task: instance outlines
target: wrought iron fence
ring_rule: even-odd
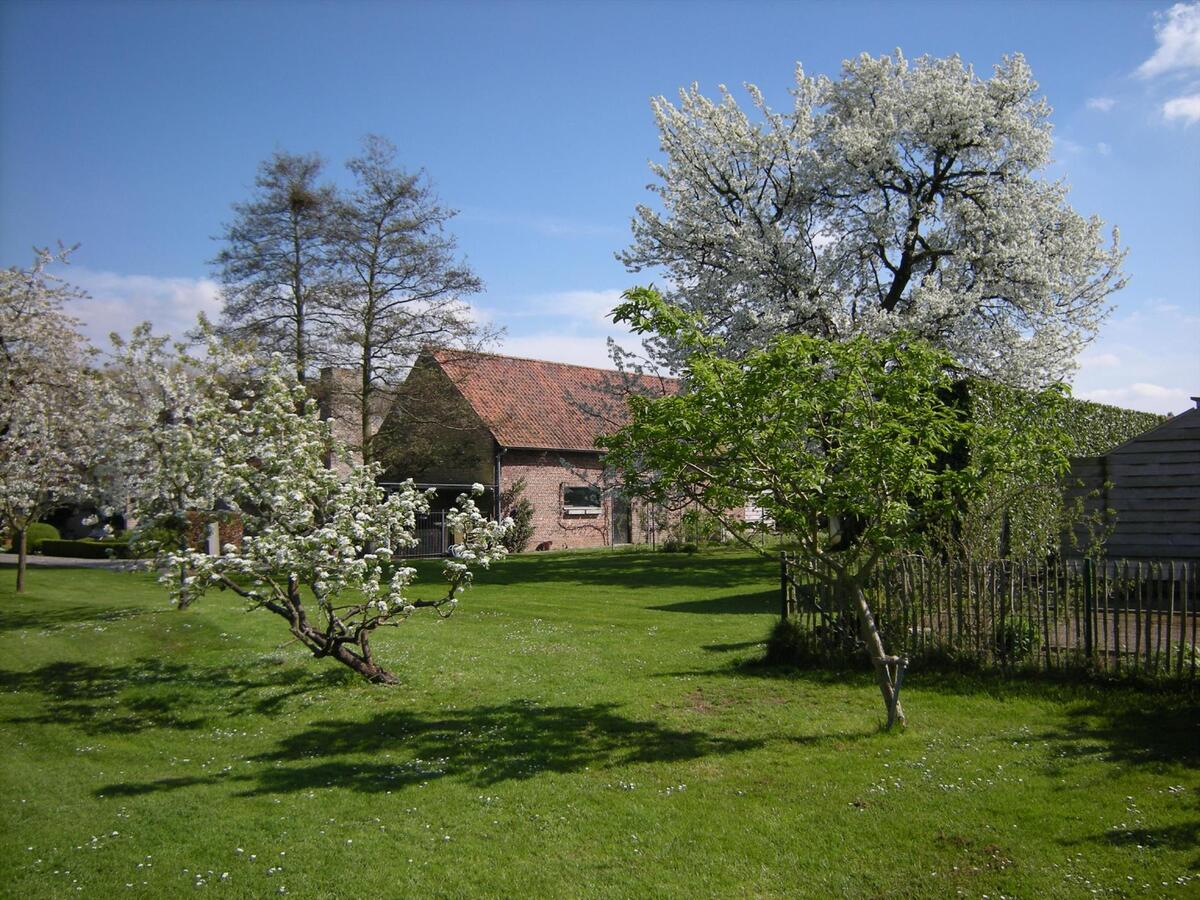
[[[416,526],[414,535],[419,543],[405,555],[414,558],[427,557],[440,557],[446,555],[452,542],[447,526],[445,511],[438,510],[425,513],[418,513],[416,517]]]
[[[902,556],[882,563],[867,585],[868,598],[888,652],[918,660],[940,658],[1003,668],[1036,668],[1050,671],[1083,668],[1116,673],[1125,672],[1194,680],[1200,664],[1200,560],[1059,560],[1039,563],[1004,560],[973,562]],[[855,644],[858,623],[832,587],[804,573],[793,554],[783,553],[781,565],[781,614],[800,623],[815,652],[834,654]]]

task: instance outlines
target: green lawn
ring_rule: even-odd
[[[626,552],[519,556],[482,576],[450,620],[421,615],[376,640],[377,653],[406,683],[401,689],[370,686],[332,664],[308,658],[270,614],[243,612],[232,596],[215,594],[185,612],[172,610],[150,578],[95,570],[30,570],[26,596],[12,595],[13,571],[0,570],[0,893],[16,897],[221,895],[372,896],[974,896],[1198,895],[1200,882],[1200,706],[1194,697],[1097,686],[1060,686],[914,674],[906,688],[907,732],[880,733],[882,706],[869,676],[777,675],[740,664],[759,655],[776,606],[776,569],[733,552],[685,557]]]

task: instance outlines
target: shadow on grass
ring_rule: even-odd
[[[7,606],[0,615],[0,632],[25,630],[50,631],[71,627],[118,621],[145,615],[159,614],[161,610],[153,610],[142,607],[101,607],[89,605],[47,607],[40,604],[25,606]]]
[[[1038,735],[1056,749],[1063,761],[1095,755],[1098,745],[1104,759],[1126,768],[1144,768],[1173,779],[1173,770],[1183,767],[1193,770],[1200,766],[1200,701],[1196,697],[1156,690],[1126,688],[1100,692],[1069,705],[1063,726]],[[1091,837],[1091,842],[1109,846],[1162,847],[1177,851],[1193,853],[1187,864],[1194,871],[1200,871],[1200,787],[1180,785],[1181,794],[1175,802],[1185,804],[1186,816],[1183,821],[1124,829],[1112,829]]]
[[[534,572],[539,583],[560,582],[642,589],[696,587],[711,589],[756,585],[769,578],[778,578],[778,564],[761,558],[721,551],[710,551],[694,555],[661,553],[645,550],[599,553],[569,553],[510,557],[505,564],[480,575],[479,584],[517,584],[527,582]]]
[[[765,639],[760,640],[751,640],[736,642],[707,644],[702,646],[703,650],[716,653],[748,649],[758,647],[762,647],[765,643]]]
[[[703,731],[669,728],[652,721],[632,719],[618,714],[616,704],[581,706],[541,706],[523,700],[430,716],[404,711],[381,713],[364,720],[325,720],[280,741],[273,750],[254,756],[255,771],[111,784],[95,791],[104,797],[141,795],[207,784],[240,784],[239,796],[305,791],[333,787],[361,792],[385,792],[447,776],[480,786],[533,777],[545,772],[564,773],[638,763],[682,761],[751,750],[762,746],[763,741],[713,736]]]
[[[1171,781],[1181,776],[1181,770],[1200,769],[1200,696],[1193,685],[1104,682],[1029,674],[1008,675],[982,672],[959,673],[917,670],[906,680],[905,691],[930,693],[957,698],[984,697],[998,701],[1025,699],[1055,704],[1058,709],[1055,725],[1034,734],[1029,740],[1046,743],[1052,750],[1045,774],[1053,778],[1065,777],[1074,764],[1097,759],[1125,770],[1142,768]],[[1193,871],[1200,871],[1200,788],[1180,786],[1179,807],[1168,823],[1109,831],[1089,837],[1086,841],[1110,846],[1162,847],[1181,852],[1195,851],[1188,864]],[[872,684],[875,676],[864,670],[841,671],[773,667],[754,661],[711,670],[706,674],[790,679],[817,684]]]
[[[767,591],[717,597],[700,600],[683,601],[648,607],[650,610],[679,613],[704,614],[759,614],[777,612],[778,604],[778,591]]]
[[[300,674],[291,669],[269,672],[258,666],[252,671],[234,668],[198,668],[147,658],[116,666],[59,661],[28,671],[0,670],[0,692],[38,695],[37,712],[5,718],[5,724],[68,725],[88,734],[131,734],[155,728],[194,730],[231,716],[272,713],[290,697],[343,683],[356,676],[348,671],[328,670]]]

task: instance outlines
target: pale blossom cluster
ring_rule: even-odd
[[[428,509],[428,498],[409,481],[390,491],[377,484],[378,466],[330,467],[330,462],[345,455],[294,372],[278,356],[263,365],[212,346],[204,369],[188,379],[190,396],[175,404],[171,419],[156,430],[156,459],[141,486],[139,531],[165,527],[192,529],[193,539],[213,522],[238,523],[244,535],[225,544],[217,556],[179,542],[160,542],[154,562],[174,601],[187,604],[214,588],[229,589],[288,620],[294,633],[319,655],[332,653],[339,643],[352,643],[370,660],[365,636],[381,625],[398,623],[420,606],[432,606],[447,615],[471,580],[469,564],[485,566],[505,555],[502,540],[508,525],[487,520],[466,493],[446,521],[461,540],[444,569],[449,588],[439,600],[411,600],[407,592],[416,571],[405,563],[405,554],[415,545],[416,516]],[[310,597],[319,613],[305,609]]]
[[[639,206],[632,245],[621,258],[632,271],[658,267],[668,275],[666,298],[707,319],[736,354],[764,345],[773,334],[800,331],[836,340],[860,333],[881,337],[904,329],[948,350],[967,370],[1015,383],[1032,384],[1058,379],[1071,369],[1078,350],[1093,338],[1107,311],[1106,297],[1122,285],[1119,236],[1106,240],[1099,219],[1081,217],[1067,203],[1067,187],[1044,176],[1052,148],[1050,111],[1021,55],[1007,58],[984,80],[956,57],[907,61],[898,50],[894,55],[846,61],[841,78],[809,77],[798,67],[790,111],[775,112],[754,85],[747,86],[754,108],[747,112],[723,86],[718,100],[709,99],[694,85],[674,104],[660,97],[653,104],[665,161],[652,166],[661,207]],[[680,349],[661,339],[655,348],[663,361],[681,362]]]
[[[77,330],[78,322],[64,310],[64,303],[83,298],[82,292],[47,272],[47,267],[66,258],[70,251],[37,250],[32,267],[0,269],[0,533],[24,529],[56,506],[85,495],[102,436],[98,426],[99,386],[90,367],[90,347]]]

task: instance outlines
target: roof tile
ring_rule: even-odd
[[[502,446],[562,450],[594,450],[596,439],[628,422],[627,398],[632,392],[652,396],[675,393],[679,387],[678,379],[647,375],[629,375],[612,370],[490,354],[440,349],[432,351],[432,356],[452,380]]]

